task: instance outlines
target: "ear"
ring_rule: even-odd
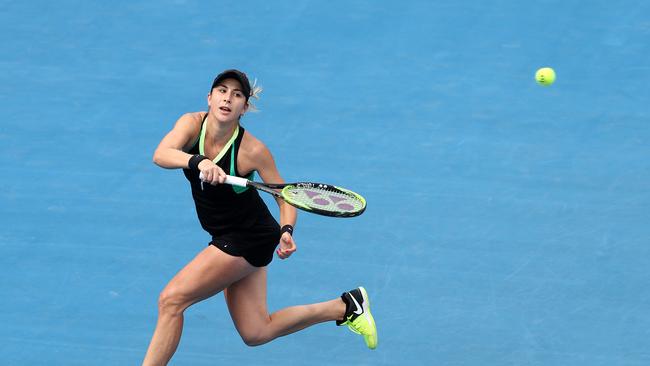
[[[211,91],[210,91],[207,96],[207,100],[208,106],[210,106],[211,100],[211,95],[212,95]]]
[[[248,100],[245,104],[243,111],[240,115],[240,118],[247,112],[249,108],[249,105]]]

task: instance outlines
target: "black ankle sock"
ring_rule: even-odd
[[[348,316],[352,311],[351,306],[352,308],[352,305],[349,298],[350,295],[346,292],[341,295],[341,300],[345,303],[346,307],[345,313],[343,319],[341,320],[337,320],[335,324],[340,325],[346,321]]]
[[[353,305],[352,304],[349,297],[350,297],[350,294],[346,292],[347,293],[343,293],[341,297],[346,305],[346,309],[345,316],[346,317],[353,311],[352,308]]]

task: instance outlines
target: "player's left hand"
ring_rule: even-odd
[[[290,257],[297,249],[296,245],[292,237],[292,235],[287,232],[282,234],[278,249],[275,251],[280,259],[286,259]]]

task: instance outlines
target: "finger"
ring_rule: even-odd
[[[293,253],[292,251],[282,250],[281,249],[280,253],[284,258],[285,256],[285,258],[289,256]]]
[[[216,185],[220,183],[219,180],[219,176],[218,171],[214,170],[212,172],[212,180],[211,184]]]
[[[226,176],[225,172],[221,169],[217,169],[216,173],[219,181],[221,184],[225,183],[226,177]]]
[[[223,171],[223,170],[218,167],[216,167],[215,172],[215,178],[219,184],[221,184],[225,183],[226,175]]]
[[[288,250],[295,251],[297,247],[296,246],[295,242],[292,239],[290,242],[286,243],[285,251]]]

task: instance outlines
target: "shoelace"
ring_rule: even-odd
[[[350,330],[357,334],[369,334],[368,326],[367,322],[359,321],[355,323],[351,322],[348,321],[348,326]],[[356,318],[359,319],[361,318]]]

